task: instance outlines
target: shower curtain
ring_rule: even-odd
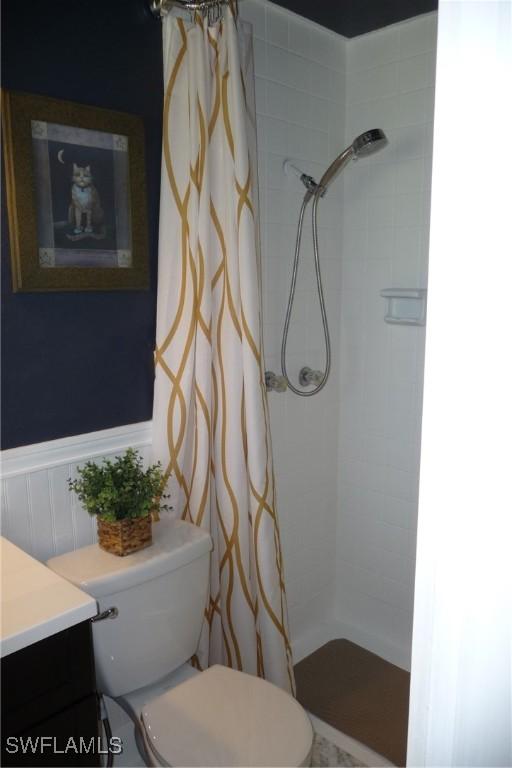
[[[232,3],[214,23],[197,14],[193,18],[168,15],[163,22],[164,82],[165,86],[159,248],[157,335],[155,355],[154,452],[169,474],[170,501],[179,516],[209,531],[215,544],[211,559],[210,590],[196,662],[202,668],[216,662],[260,676],[294,692],[294,683],[279,530],[276,514],[273,469],[261,342],[261,295],[257,195],[253,57],[250,32],[236,17],[236,8]]]

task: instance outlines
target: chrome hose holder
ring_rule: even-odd
[[[302,387],[306,387],[312,385],[316,387],[320,385],[323,381],[325,377],[325,373],[319,370],[314,370],[306,366],[300,370],[299,375],[299,382]]]

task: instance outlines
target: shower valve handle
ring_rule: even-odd
[[[287,387],[287,383],[285,377],[277,375],[272,371],[267,371],[265,374],[265,381],[267,392],[271,391],[282,392],[286,391]]]

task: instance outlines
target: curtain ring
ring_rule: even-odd
[[[222,12],[223,0],[218,0],[208,8],[208,22],[209,26],[212,26],[218,22],[222,17]]]

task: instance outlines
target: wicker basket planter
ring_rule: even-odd
[[[125,556],[151,545],[152,539],[151,515],[146,515],[148,516],[121,520],[113,522],[103,520],[100,515],[97,517],[98,543],[101,548],[110,553],[120,556]]]

